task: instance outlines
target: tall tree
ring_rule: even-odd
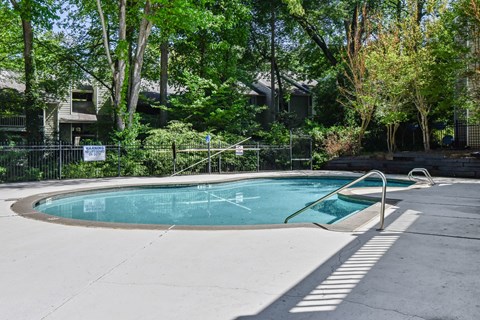
[[[344,73],[346,83],[341,85],[340,90],[344,99],[342,102],[347,108],[353,109],[360,118],[360,131],[358,137],[358,143],[361,147],[362,140],[375,112],[378,102],[379,97],[378,88],[378,83],[373,73],[370,72],[367,62],[373,46],[372,45],[373,40],[367,37],[368,40],[364,41],[363,37],[358,35],[349,36],[353,42],[348,45],[345,51],[345,56],[344,63],[346,67]],[[371,28],[370,21],[364,21],[363,23],[368,25],[368,28]],[[354,29],[350,32],[356,32]],[[367,10],[364,6],[363,10]]]
[[[141,88],[141,83],[146,51],[147,51],[151,33],[158,29],[162,34],[161,41],[167,41],[170,32],[187,24],[191,26],[197,25],[206,16],[196,14],[210,1],[206,0],[199,1],[183,0],[144,0],[132,2],[122,0],[118,2],[110,0],[96,0],[94,8],[90,1],[78,0],[72,0],[77,8],[77,13],[83,16],[87,23],[83,28],[88,27],[88,37],[85,37],[85,32],[77,32],[76,37],[84,44],[86,39],[95,46],[100,38],[103,45],[103,52],[99,60],[106,64],[111,83],[108,87],[112,98],[116,129],[121,132],[126,128],[133,128],[136,110]],[[98,69],[90,73],[97,74],[96,79],[106,78]],[[98,25],[102,27],[98,33]]]
[[[418,112],[420,126],[422,131],[424,150],[430,151],[430,131],[429,122],[432,112],[436,109],[442,108],[442,105],[453,105],[455,100],[455,92],[458,72],[461,65],[459,57],[460,51],[455,39],[455,35],[447,27],[445,18],[449,9],[447,0],[431,0],[424,9],[424,1],[417,1],[411,0],[407,2],[408,14],[405,18],[402,27],[404,34],[405,48],[410,59],[410,63],[415,71],[411,83],[411,92],[412,100]]]
[[[376,84],[376,91],[378,95],[378,101],[376,111],[376,115],[380,123],[385,124],[387,131],[387,143],[388,151],[392,152],[396,151],[396,133],[401,123],[405,121],[411,112],[409,107],[409,86],[414,75],[415,71],[409,62],[409,58],[401,40],[401,31],[396,23],[392,23],[380,29],[377,33],[376,40],[370,44],[371,49],[367,57],[366,64],[369,74],[369,78],[373,78]]]
[[[39,141],[43,140],[43,125],[42,120],[43,106],[39,97],[40,94],[37,80],[36,69],[34,45],[34,23],[40,28],[51,27],[51,21],[55,16],[56,9],[50,1],[20,0],[10,0],[11,6],[20,19],[22,28],[23,42],[23,55],[25,83],[25,104],[26,128],[29,140]]]

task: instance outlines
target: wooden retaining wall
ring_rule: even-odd
[[[430,172],[432,176],[460,177],[469,178],[480,178],[480,159],[476,157],[465,157],[457,158],[439,154],[417,153],[400,153],[394,155],[392,160],[383,159],[379,159],[373,156],[347,157],[338,157],[328,162],[323,168],[327,170],[364,171],[376,169],[386,173],[399,174],[407,174],[412,168],[425,168]]]

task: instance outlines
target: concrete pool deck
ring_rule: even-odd
[[[317,228],[294,228],[259,230],[177,230],[173,227],[165,230],[113,229],[62,225],[24,218],[14,213],[10,207],[16,200],[40,193],[107,186],[151,183],[206,182],[246,175],[211,175],[168,178],[123,178],[84,180],[49,181],[0,185],[0,319],[209,319],[329,319],[347,320],[480,319],[480,181],[476,180],[433,177],[438,185],[427,188],[388,192],[387,197],[402,200],[388,209],[383,232],[376,231],[378,217],[354,232],[335,232]],[[321,175],[346,175],[338,172],[314,172]],[[306,171],[291,174],[312,174]]]

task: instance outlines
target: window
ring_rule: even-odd
[[[72,112],[81,113],[92,114],[96,114],[95,105],[94,107],[93,98],[93,92],[91,91],[75,91],[73,92],[72,93]]]

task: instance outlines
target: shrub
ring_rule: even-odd
[[[313,140],[313,154],[314,162],[313,167],[317,169],[321,168],[325,163],[335,157],[347,155],[355,155],[360,151],[360,147],[358,143],[358,137],[360,132],[360,128],[345,127],[335,126],[327,128],[310,123],[311,128],[309,130]]]

